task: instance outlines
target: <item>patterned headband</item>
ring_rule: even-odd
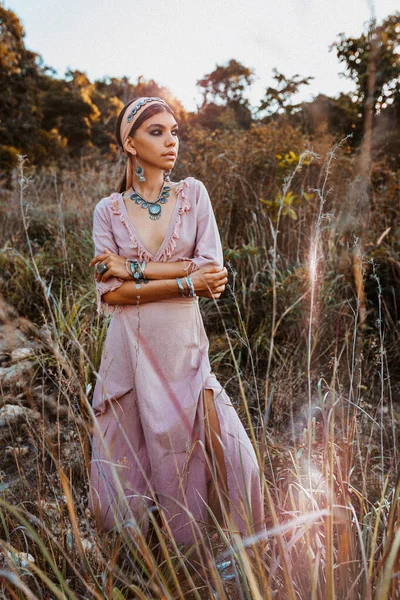
[[[167,106],[169,106],[162,98],[156,97],[146,97],[141,99],[139,103],[135,106],[129,114],[127,118],[127,122],[131,122],[131,121],[133,117],[140,108],[145,104],[149,102],[156,101],[158,101],[162,103]]]
[[[141,97],[133,102],[133,106],[129,113],[127,109],[121,121],[120,134],[123,147],[128,137],[133,124],[136,119],[136,115],[139,110],[145,105],[149,103],[161,103],[169,108],[170,108],[166,101],[161,98],[155,97]]]

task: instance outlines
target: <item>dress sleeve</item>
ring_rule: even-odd
[[[187,260],[193,263],[192,272],[209,263],[218,263],[222,268],[223,264],[223,254],[220,236],[209,194],[205,186],[202,181],[197,180],[196,199],[196,241],[194,255],[193,257],[179,257],[179,260]],[[185,269],[187,272],[190,267],[190,263]]]
[[[113,252],[118,254],[119,250],[114,237],[111,225],[108,220],[106,210],[104,204],[100,202],[95,208],[93,219],[93,240],[95,248],[95,252],[94,256],[104,253],[106,247]],[[102,296],[108,291],[112,291],[120,287],[125,280],[118,277],[112,276],[103,282],[99,282],[95,279],[97,303],[97,313],[112,314],[115,309],[115,305],[110,305],[105,302]]]

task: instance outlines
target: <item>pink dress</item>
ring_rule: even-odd
[[[136,305],[107,305],[101,296],[106,292],[118,288],[125,280],[112,276],[105,283],[96,283],[99,312],[111,314],[93,397],[94,423],[90,477],[89,510],[98,517],[102,527],[108,530],[119,524],[128,527],[138,527],[146,535],[149,523],[148,510],[157,500],[177,544],[191,545],[200,532],[204,532],[208,517],[203,388],[212,389],[221,430],[229,493],[229,512],[237,531],[248,534],[265,530],[259,467],[251,441],[232,403],[211,369],[208,354],[209,342],[205,331],[197,297],[178,297]],[[105,247],[125,257],[149,261],[193,261],[195,270],[208,263],[216,262],[223,266],[221,241],[209,195],[203,183],[192,176],[178,182],[176,202],[167,234],[159,250],[154,254],[145,247],[128,214],[121,194],[115,193],[99,201],[94,210],[93,235],[96,255],[104,252]]]

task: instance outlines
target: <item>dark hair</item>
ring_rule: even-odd
[[[133,136],[135,132],[143,122],[155,114],[163,112],[169,112],[175,116],[171,108],[160,103],[148,105],[148,107],[140,110],[138,118],[134,122],[128,136]],[[139,99],[139,97],[132,99],[124,106],[119,115],[116,124],[115,135],[118,146],[123,150],[123,146],[120,133],[120,125],[125,112],[131,104],[133,102]],[[126,189],[126,172],[119,184],[117,191],[122,194]]]

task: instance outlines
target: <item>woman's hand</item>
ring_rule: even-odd
[[[126,261],[125,257],[116,254],[105,248],[104,250],[104,254],[100,254],[94,257],[90,263],[90,266],[96,265],[95,276],[97,282],[105,282],[109,277],[113,276],[128,280],[128,279],[132,279],[128,273],[126,267]],[[108,268],[102,275],[98,275],[97,269],[100,264],[106,264]]]
[[[221,294],[225,289],[225,286],[228,281],[226,267],[221,267],[217,264],[209,264],[193,272],[190,276],[194,286],[196,295],[211,298],[219,298]]]

